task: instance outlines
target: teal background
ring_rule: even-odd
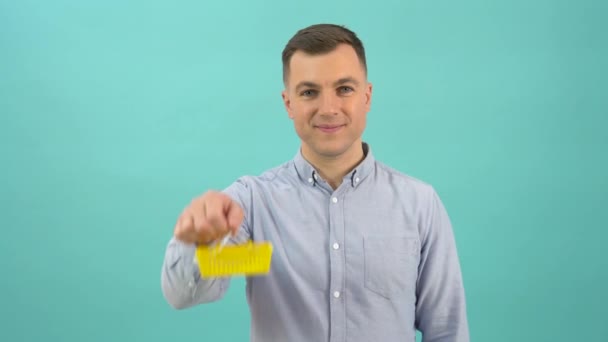
[[[366,138],[379,160],[435,186],[451,215],[463,267],[472,341],[608,341],[607,201],[608,189],[608,90],[607,2],[603,1],[306,1],[19,1],[0,1],[0,250],[1,280],[0,341],[247,341],[250,332],[243,278],[236,279],[223,301],[183,311],[172,310],[160,291],[160,266],[177,215],[191,198],[210,188],[221,189],[242,174],[258,174],[293,157],[300,143],[281,103],[281,49],[297,29],[319,21],[345,24],[359,33],[368,51],[369,76],[375,87]]]

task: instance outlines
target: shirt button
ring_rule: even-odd
[[[333,197],[332,200],[333,203],[337,203],[338,201],[339,200],[335,197]]]
[[[339,298],[340,297],[340,293],[339,291],[335,291],[333,294],[333,295],[335,298]]]
[[[332,247],[333,247],[334,251],[335,250],[339,249],[339,244],[338,243],[334,243]]]
[[[308,178],[308,182],[311,183],[313,182],[313,179],[312,178]]]
[[[359,176],[358,178],[357,176],[355,179],[355,183],[356,181],[358,183],[360,180]]]

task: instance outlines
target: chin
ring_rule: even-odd
[[[325,157],[336,157],[341,155],[348,151],[349,145],[343,143],[341,144],[332,143],[328,144],[318,144],[314,145],[314,152]]]

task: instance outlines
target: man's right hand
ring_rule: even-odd
[[[213,191],[208,191],[203,195],[194,199],[184,210],[178,219],[174,229],[174,235],[177,239],[186,243],[207,244],[222,238],[230,233],[235,237],[244,218],[244,214],[241,207],[227,195],[221,192]]]

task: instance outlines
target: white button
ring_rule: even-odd
[[[332,200],[333,203],[337,203],[338,201],[339,200],[335,197],[333,197]]]
[[[334,251],[335,250],[339,249],[339,244],[338,243],[334,243],[332,247],[333,247]]]
[[[333,294],[333,295],[335,298],[339,298],[340,297],[340,293],[339,291],[335,291]]]
[[[355,179],[355,183],[356,181],[357,183],[360,181],[359,177],[356,177]]]
[[[311,179],[310,177],[308,180],[309,183],[312,183],[313,181],[312,177]]]
[[[189,281],[188,285],[190,286],[188,287],[193,287],[194,285],[193,281]]]

